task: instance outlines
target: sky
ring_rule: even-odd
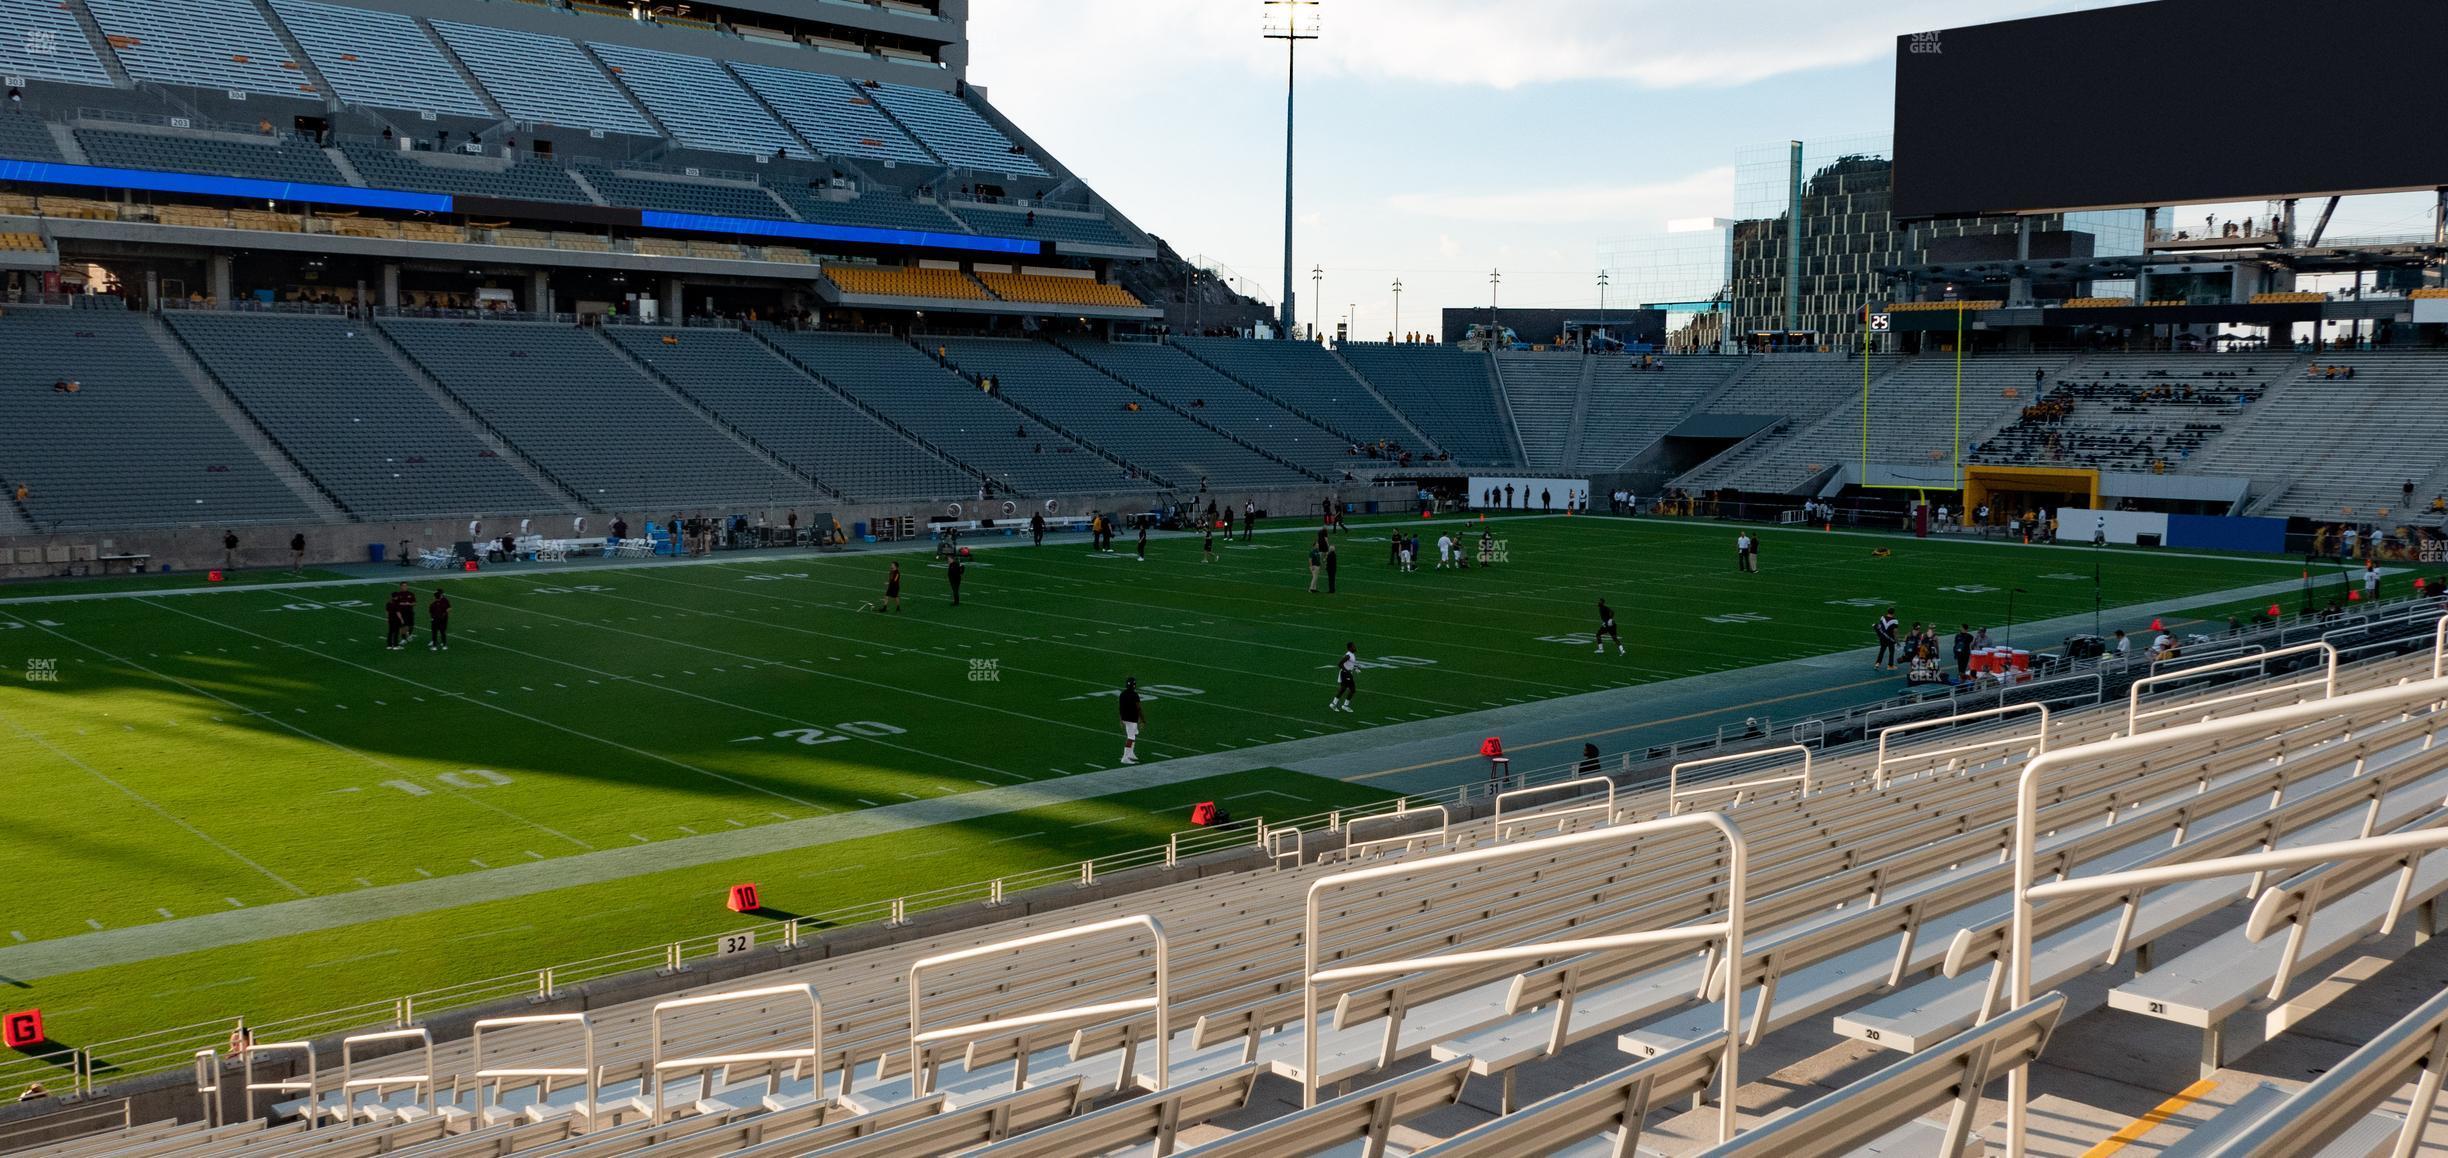
[[[1730,216],[1737,153],[1769,143],[1889,132],[1896,35],[1979,22],[2115,6],[2118,0],[1883,0],[1849,6],[1820,0],[1322,0],[1320,39],[1299,45],[1294,260],[1301,323],[1355,318],[1354,334],[1377,339],[1397,329],[1397,278],[1401,331],[1435,329],[1441,306],[1486,307],[1495,269],[1499,304],[1523,308],[1594,306],[1602,242],[1663,232],[1670,220]],[[1272,302],[1282,288],[1285,43],[1262,39],[1260,0],[974,0],[970,81],[1125,216],[1188,256],[1248,279]],[[2409,232],[2426,227],[2426,203],[2375,197],[2343,211],[2333,230]]]

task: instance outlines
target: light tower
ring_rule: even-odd
[[[1397,341],[1401,340],[1402,333],[1400,329],[1400,300],[1403,288],[1401,280],[1397,277],[1392,284],[1394,329]]]
[[[1287,50],[1286,145],[1284,212],[1284,269],[1283,298],[1279,326],[1283,337],[1290,338],[1296,318],[1293,256],[1294,198],[1294,118],[1297,70],[1297,44],[1320,37],[1319,0],[1264,0],[1263,37],[1285,41]]]
[[[1312,276],[1313,284],[1313,318],[1311,339],[1315,340],[1322,329],[1322,264],[1313,267]]]

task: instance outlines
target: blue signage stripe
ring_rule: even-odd
[[[230,197],[253,200],[286,201],[417,212],[451,212],[454,198],[446,195],[267,180],[0,159],[0,180]]]

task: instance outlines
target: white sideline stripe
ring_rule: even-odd
[[[308,964],[305,968],[316,969],[365,961],[399,954],[403,951],[397,947],[346,958]]]
[[[1002,843],[1039,837],[1047,834],[1040,831],[999,838],[988,842],[991,844]]]
[[[13,732],[41,747],[62,761],[80,769],[172,824],[300,897],[308,896],[308,892],[177,815],[71,754],[62,750],[39,735],[29,732],[9,717],[0,718]],[[98,930],[103,926],[89,920],[94,929]]]
[[[1128,818],[1124,816],[1113,817],[1070,825],[1071,828],[1082,828],[1114,823]]]

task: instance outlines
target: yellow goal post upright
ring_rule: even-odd
[[[1870,458],[1870,434],[1872,423],[1872,364],[1873,333],[1871,327],[1872,305],[1866,301],[1862,307],[1861,342],[1862,391],[1861,396],[1861,430],[1858,486],[1864,489],[1916,491],[1923,502],[1927,502],[1928,482],[1878,482],[1873,473]],[[1950,455],[1953,490],[1963,492],[1966,488],[1963,431],[1963,393],[1967,302],[1953,302],[1955,318],[1953,415]],[[1967,497],[1963,506],[1973,506]]]

